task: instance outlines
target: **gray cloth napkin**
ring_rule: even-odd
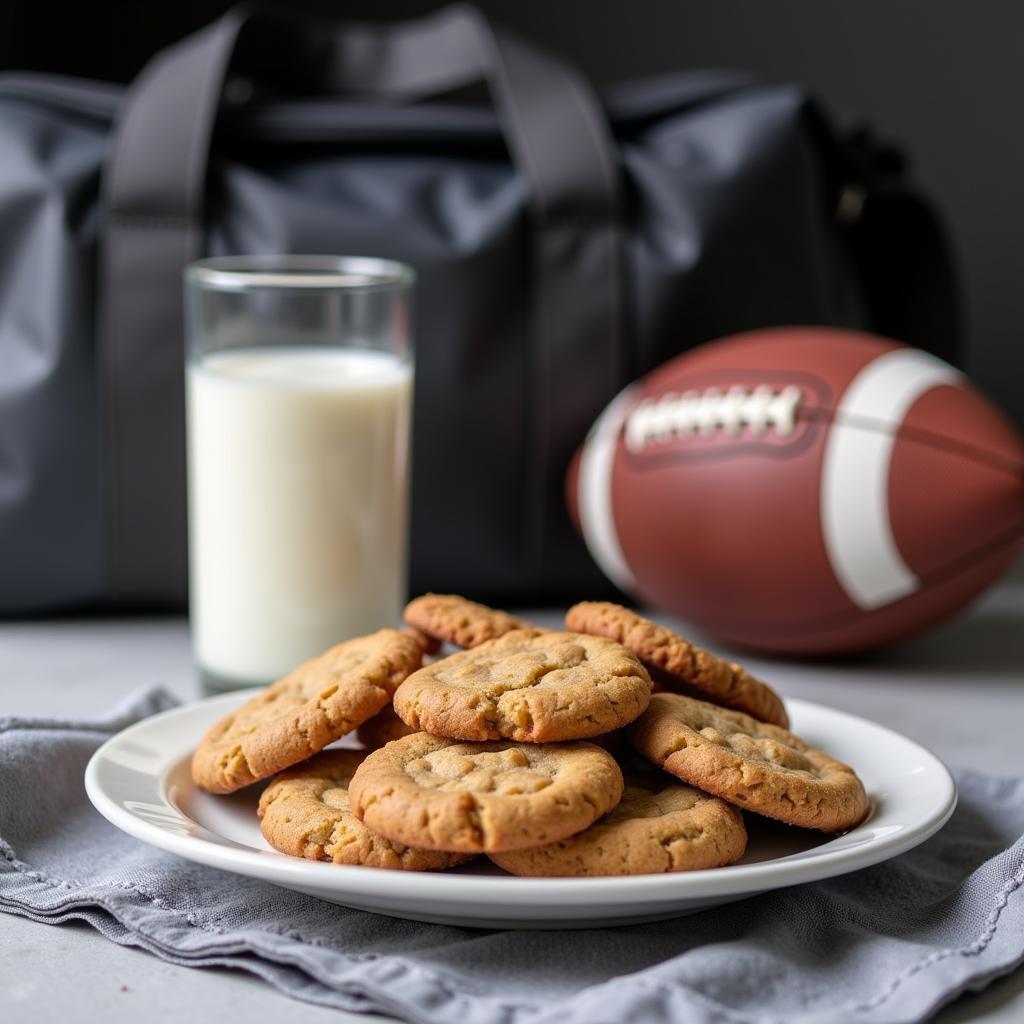
[[[1024,960],[1024,779],[998,779],[960,772],[960,804],[949,824],[926,844],[894,860],[844,877],[772,893],[664,923],[569,932],[483,931],[409,922],[330,905],[274,886],[186,862],[122,834],[91,808],[81,782],[88,757],[112,733],[175,702],[162,690],[147,690],[99,721],[0,719],[0,909],[49,923],[83,919],[117,943],[140,946],[176,964],[247,969],[296,998],[357,1011],[376,1010],[409,1021],[437,1024],[609,1024],[630,1021],[711,1024],[919,1022],[965,989],[978,989]]]

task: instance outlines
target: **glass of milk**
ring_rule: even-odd
[[[397,623],[406,596],[410,436],[413,366],[410,307],[413,273],[406,265],[381,259],[314,256],[220,257],[192,263],[185,271],[190,590],[190,613],[194,650],[205,689],[220,690],[268,683],[338,642]]]

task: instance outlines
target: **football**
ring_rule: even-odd
[[[818,655],[875,648],[927,628],[962,608],[1012,562],[1024,542],[1024,443],[1013,425],[952,366],[927,353],[869,334],[819,326],[759,330],[710,343],[668,362],[617,395],[595,423],[568,471],[569,509],[595,561],[615,585],[649,607],[670,612],[731,643],[766,652]]]

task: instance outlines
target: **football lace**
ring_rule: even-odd
[[[770,431],[779,436],[788,436],[795,429],[798,410],[802,400],[801,388],[792,385],[776,390],[768,385],[760,385],[752,389],[734,386],[726,390],[710,387],[702,391],[690,390],[680,394],[669,392],[657,399],[644,399],[627,417],[624,433],[626,448],[637,453],[652,443],[664,443],[673,439],[712,435],[719,431],[735,436],[745,431],[758,436]]]

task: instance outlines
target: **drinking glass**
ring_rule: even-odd
[[[411,406],[414,374],[410,316],[413,270],[402,263],[380,259],[323,256],[250,256],[207,259],[190,264],[185,270],[190,612],[194,651],[205,689],[214,691],[268,683],[340,641],[397,622],[406,596]]]

